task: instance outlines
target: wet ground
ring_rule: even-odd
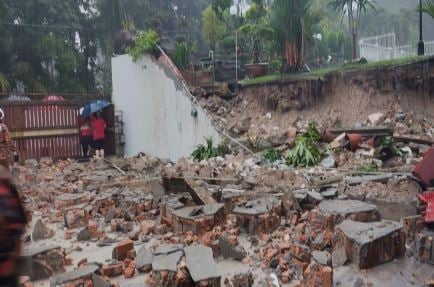
[[[416,286],[420,287],[425,286],[425,282],[433,276],[434,276],[434,265],[418,262],[413,258],[406,257],[366,270],[361,271],[351,266],[346,266],[334,269],[334,287],[362,287],[366,286],[395,287]]]

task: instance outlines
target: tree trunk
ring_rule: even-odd
[[[356,59],[357,55],[356,43],[356,39],[357,37],[354,25],[353,5],[353,1],[350,1],[348,5],[348,10],[349,24],[349,28],[352,39],[352,59]]]

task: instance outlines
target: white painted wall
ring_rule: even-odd
[[[191,115],[191,111],[194,105],[182,86],[179,80],[163,61],[157,62],[148,55],[136,63],[127,55],[112,58],[113,101],[117,110],[123,111],[125,142],[125,155],[132,156],[140,152],[153,156],[174,161],[184,156],[189,156],[195,147],[205,141],[204,137],[212,137],[216,142],[220,141],[220,136],[205,113],[197,107],[198,115],[195,119]]]

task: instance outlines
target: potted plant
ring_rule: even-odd
[[[248,47],[251,59],[251,63],[244,66],[248,77],[252,78],[266,75],[268,71],[268,63],[261,62],[261,52],[264,45],[273,38],[273,30],[268,23],[266,16],[266,10],[262,2],[263,1],[256,1],[247,12],[245,20],[247,21],[239,29],[240,35],[246,46]]]

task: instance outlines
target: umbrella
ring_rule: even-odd
[[[48,101],[65,101],[65,100],[62,96],[53,94],[52,94],[45,96],[43,99],[43,101],[47,102]]]
[[[96,112],[100,111],[110,105],[110,104],[108,101],[104,100],[98,100],[91,102],[84,106],[82,112],[81,110],[81,114],[83,117],[87,117]]]

